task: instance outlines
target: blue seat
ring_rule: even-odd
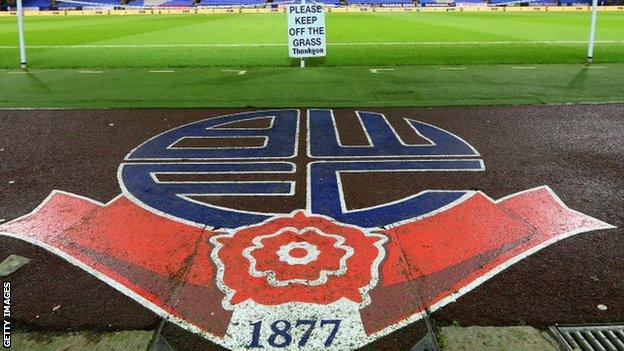
[[[349,1],[349,4],[377,4],[381,5],[388,4],[386,5],[406,4],[410,4],[414,3],[410,0],[351,0],[353,1]]]
[[[192,6],[192,4],[191,0],[170,0],[160,4],[159,6],[168,7],[168,6],[175,7],[188,7]]]
[[[49,7],[51,3],[50,0],[24,0],[23,5],[25,7],[30,7],[35,8],[33,7],[41,8],[45,8]]]
[[[457,6],[462,6],[463,4],[472,5],[484,5],[487,3],[483,0],[456,0]]]
[[[453,0],[419,0],[419,3],[423,6],[431,5],[434,6],[447,6],[455,3],[454,2]]]
[[[255,5],[264,4],[267,2],[264,0],[202,0],[201,4],[203,5],[214,6],[221,6],[242,5]]]

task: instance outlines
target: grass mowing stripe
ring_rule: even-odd
[[[257,68],[247,73],[244,80],[236,74],[225,74],[219,69],[196,68],[176,70],[176,76],[153,74],[144,69],[107,69],[106,74],[78,75],[72,69],[36,70],[27,75],[0,74],[0,107],[48,107],[103,108],[126,107],[224,107],[249,108],[304,107],[368,107],[525,104],[621,101],[624,88],[624,64],[604,64],[605,69],[592,70],[582,65],[540,65],[530,70],[515,70],[508,66],[472,65],[468,75],[442,69],[438,66],[415,66],[393,67],[394,71],[386,74],[371,74],[369,70],[361,67],[275,68]]]
[[[267,43],[263,44],[243,43],[234,43],[214,44],[206,43],[204,44],[121,44],[117,45],[107,44],[79,45],[27,45],[27,48],[42,49],[79,49],[126,48],[130,49],[135,48],[199,48],[256,47],[285,47],[288,43]],[[434,46],[497,45],[536,44],[541,45],[558,44],[580,44],[587,45],[588,41],[578,40],[555,40],[551,41],[453,41],[442,41],[402,42],[363,42],[341,43],[327,43],[327,46],[375,46],[379,45],[388,46]],[[624,40],[600,40],[594,42],[597,44],[624,44]],[[3,45],[0,49],[16,49],[20,47],[13,45]]]
[[[490,13],[367,13],[330,13],[326,14],[328,57],[309,60],[306,66],[355,66],[442,65],[580,63],[585,60],[588,33],[589,13],[564,12]],[[29,17],[25,19],[29,66],[35,68],[114,68],[135,67],[140,68],[215,67],[291,67],[299,64],[288,57],[287,46],[286,19],[284,13],[252,14],[232,14],[206,15],[95,16]],[[595,60],[599,63],[624,62],[624,40],[622,30],[623,13],[600,12],[599,16]],[[1,17],[0,22],[0,68],[15,67],[18,55],[15,19]]]

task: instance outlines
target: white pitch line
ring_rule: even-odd
[[[173,70],[151,70],[148,72],[153,73],[175,73],[175,71]]]
[[[607,67],[605,66],[588,66],[585,68],[592,69],[603,69]]]
[[[11,72],[6,73],[12,75],[25,74],[31,74],[31,72],[25,71],[15,71]]]
[[[393,71],[396,69],[384,68],[377,68],[373,69],[369,69],[370,72],[374,74],[376,74],[380,72],[381,71]]]
[[[224,69],[220,71],[225,72],[237,72],[238,75],[243,75],[247,73],[247,71],[245,70],[234,70],[228,69]]]
[[[515,69],[535,69],[538,67],[532,66],[515,66],[511,68]]]
[[[467,68],[465,67],[441,67],[442,70],[464,70]]]
[[[285,43],[223,43],[220,44],[202,43],[196,44],[97,44],[75,45],[29,45],[28,48],[37,49],[93,49],[110,48],[114,49],[123,48],[201,48],[254,47],[283,47],[288,45]],[[587,44],[587,40],[555,40],[553,41],[434,41],[412,42],[346,42],[328,43],[327,46],[377,46],[381,45],[388,46],[432,46],[445,45],[449,46],[462,45],[501,45],[524,44],[530,45],[555,44]],[[624,40],[601,40],[594,42],[598,44],[624,44]],[[0,49],[18,49],[17,45],[1,45]]]
[[[80,74],[100,74],[104,72],[102,71],[94,71],[86,70],[82,70],[77,72]]]

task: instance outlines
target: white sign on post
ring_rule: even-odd
[[[292,4],[287,6],[288,30],[288,42],[289,56],[294,58],[315,57],[326,56],[326,44],[325,15],[323,11],[323,6],[319,4],[306,4],[305,1],[300,4]]]

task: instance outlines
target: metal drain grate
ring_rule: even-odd
[[[624,351],[624,325],[580,325],[573,326],[557,325],[549,329],[561,346],[563,351]]]

